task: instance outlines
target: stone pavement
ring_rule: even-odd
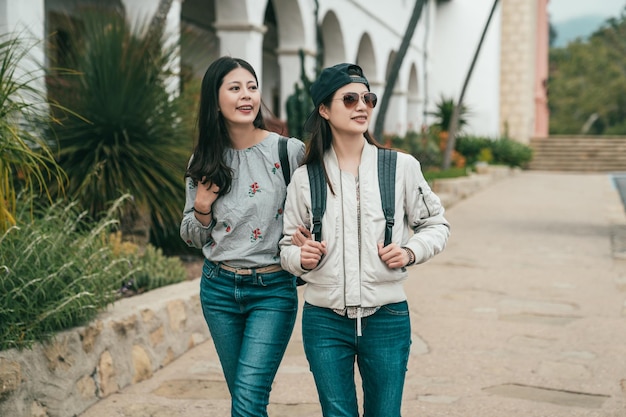
[[[451,207],[446,214],[453,228],[447,250],[428,263],[411,268],[406,285],[412,317],[413,342],[404,396],[403,416],[524,417],[626,417],[626,262],[620,239],[626,235],[626,215],[609,175],[524,172],[502,180]],[[211,340],[196,347],[146,380],[102,399],[80,417],[170,417],[229,417],[229,396]],[[303,355],[299,321],[273,387],[269,412],[272,417],[306,417],[321,416],[313,382]]]

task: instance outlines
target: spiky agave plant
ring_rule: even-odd
[[[68,65],[77,75],[56,80],[61,87],[53,90],[54,98],[83,118],[63,115],[63,124],[53,129],[60,145],[59,163],[69,176],[68,196],[77,200],[96,219],[109,203],[125,193],[133,195],[133,204],[125,206],[121,223],[129,229],[142,222],[148,227],[171,228],[178,223],[184,194],[182,179],[189,152],[188,138],[181,136],[177,100],[170,95],[167,84],[173,75],[170,69],[176,45],[166,46],[166,38],[161,33],[147,30],[148,25],[129,23],[121,12],[108,9],[85,9],[67,24],[69,38],[74,46],[68,56]]]

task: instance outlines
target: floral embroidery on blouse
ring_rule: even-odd
[[[283,213],[283,208],[281,207],[282,208],[278,208],[277,211],[276,216],[275,214],[275,219],[278,219]]]
[[[277,170],[281,168],[281,166],[279,162],[275,162],[274,165],[274,167],[272,169],[272,173],[275,174],[277,173]]]
[[[260,188],[260,187],[257,182],[253,182],[255,183],[251,184],[249,189],[248,194],[250,197],[254,197],[254,196],[256,193],[261,191]]]
[[[222,224],[225,229],[225,232],[228,233],[231,231],[231,226],[229,225],[225,222],[222,223]]]
[[[257,228],[252,231],[252,233],[250,239],[251,242],[255,242],[255,241],[263,239],[263,237],[260,229],[258,228]]]

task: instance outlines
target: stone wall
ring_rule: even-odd
[[[199,281],[195,280],[173,285],[119,301],[89,325],[60,333],[53,342],[34,346],[32,350],[10,350],[0,352],[0,416],[23,417],[53,417],[76,416],[100,399],[108,396],[129,385],[150,378],[153,372],[169,363],[190,349],[208,338],[208,330],[203,318],[199,302]]]
[[[448,209],[458,202],[474,194],[480,190],[501,179],[516,174],[520,170],[502,166],[481,165],[476,168],[476,173],[472,173],[465,177],[446,179],[440,179],[435,181],[432,187],[433,190],[440,198],[444,207]]]
[[[0,352],[0,417],[69,417],[78,415],[96,402],[128,386],[150,378],[153,372],[173,361],[194,346],[208,339],[209,335],[199,303],[199,279],[172,285],[118,301],[89,325],[60,333],[53,342],[34,346],[32,350],[10,350]],[[517,172],[506,167],[483,166],[476,173],[467,177],[434,181],[433,188],[447,208],[496,181]]]

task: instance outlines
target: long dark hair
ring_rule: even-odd
[[[323,159],[324,153],[330,149],[332,142],[332,132],[329,121],[322,117],[319,113],[319,107],[323,105],[329,108],[333,103],[333,92],[315,109],[307,123],[307,127],[310,133],[305,155],[302,164],[311,164],[318,163],[322,166],[325,176],[326,182],[329,186],[332,193],[334,194],[333,187],[329,180],[326,168]],[[385,148],[370,134],[369,130],[363,134],[368,143],[379,148]]]
[[[219,90],[223,82],[224,77],[233,70],[240,67],[250,72],[258,83],[258,78],[252,66],[243,59],[230,57],[221,57],[213,62],[208,68],[202,80],[200,104],[197,121],[198,125],[198,136],[192,159],[185,175],[191,178],[195,183],[202,182],[202,178],[206,177],[205,183],[214,183],[220,187],[220,196],[230,192],[233,174],[232,169],[224,162],[224,153],[231,145],[231,139],[223,116],[219,110]],[[265,123],[260,109],[253,123],[256,128],[265,129]]]

